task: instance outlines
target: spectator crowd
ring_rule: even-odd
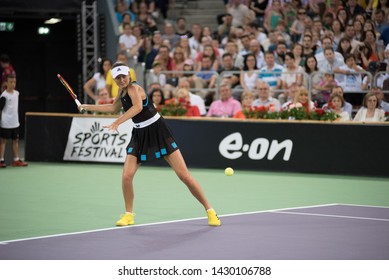
[[[218,25],[216,30],[197,22],[188,27],[186,17],[179,17],[173,20],[168,18],[168,9],[174,9],[174,1],[152,0],[113,0],[119,25],[118,54],[117,60],[135,59],[137,63],[145,63],[145,88],[160,105],[183,101],[189,106],[199,108],[188,110],[190,116],[231,117],[244,117],[242,110],[258,106],[270,106],[273,110],[282,111],[301,103],[308,111],[317,108],[332,110],[343,120],[383,121],[388,108],[389,86],[388,66],[389,54],[389,0],[251,0],[223,0],[225,8],[214,18]],[[108,68],[111,62],[103,59],[101,69],[85,86],[86,93],[94,100],[98,100],[99,90],[109,88],[111,97],[117,96],[117,88],[105,85],[102,81],[108,78]],[[92,85],[96,93],[92,93]]]

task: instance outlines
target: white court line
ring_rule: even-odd
[[[276,212],[275,213],[279,214],[283,214],[302,215],[310,216],[327,217],[339,218],[354,219],[367,220],[380,221],[389,222],[389,219],[371,218],[364,217],[350,216],[336,215],[320,214],[310,213],[292,212]]]
[[[172,223],[189,221],[203,219],[207,219],[204,217],[197,217],[199,218],[194,218],[177,220],[161,222],[152,223],[136,225],[121,227],[116,227],[108,228],[93,230],[76,232],[50,235],[34,237],[20,239],[0,241],[0,245],[6,245],[10,243],[25,241],[41,239],[66,236],[82,234],[88,233],[92,233],[105,231],[116,230],[128,229],[138,227],[158,225]],[[231,216],[244,215],[264,213],[291,210],[300,209],[304,209],[320,207],[326,207],[339,205],[335,203],[333,204],[328,204],[316,205],[297,207],[266,210],[250,212],[236,213],[233,214],[219,215],[221,217],[227,217]]]
[[[346,206],[359,207],[374,208],[382,208],[386,209],[389,208],[389,206],[381,206],[367,205],[353,204],[349,204],[339,203],[338,205]]]

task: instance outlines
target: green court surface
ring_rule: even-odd
[[[0,241],[107,228],[111,228],[124,210],[121,188],[122,164],[59,163],[41,163],[31,162],[27,168],[14,168],[10,167],[0,170]],[[389,206],[389,178],[381,178],[281,173],[261,172],[235,170],[235,174],[230,177],[224,175],[224,170],[214,169],[191,169],[191,173],[201,184],[209,200],[220,216],[230,214],[286,208],[337,203],[362,205]],[[205,213],[200,204],[196,201],[170,168],[141,166],[135,178],[135,204],[136,224],[142,224],[193,218],[205,217]]]

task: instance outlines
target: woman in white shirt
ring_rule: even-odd
[[[385,121],[385,111],[381,109],[377,108],[379,107],[378,97],[373,93],[371,92],[367,94],[366,95],[363,100],[363,106],[357,113],[353,120],[353,121],[362,122],[380,122]]]
[[[351,121],[350,116],[347,111],[344,111],[343,109],[345,102],[345,101],[342,95],[338,94],[334,93],[336,94],[331,94],[328,103],[328,109],[329,107],[331,111],[340,116],[338,119],[340,121]]]
[[[109,59],[106,58],[101,60],[99,71],[94,74],[92,78],[87,81],[84,85],[84,91],[92,100],[97,101],[99,98],[97,94],[99,90],[106,87],[106,77],[109,70],[111,69],[112,63]]]
[[[240,74],[240,83],[244,90],[245,91],[251,92],[255,89],[258,79],[258,69],[256,65],[256,58],[254,54],[250,53],[245,56],[244,61],[244,66]]]
[[[303,77],[303,73],[304,71],[302,67],[295,64],[295,58],[293,53],[288,51],[285,55],[285,63],[286,67],[283,69],[281,77],[282,82],[282,86],[285,90],[287,88],[292,84],[296,83],[298,87],[302,85]]]

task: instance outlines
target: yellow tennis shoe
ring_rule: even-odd
[[[135,214],[131,213],[127,213],[120,216],[122,217],[116,222],[116,226],[124,226],[133,225],[134,223],[134,218]]]
[[[208,220],[208,224],[211,226],[220,226],[221,224],[221,222],[218,216],[217,215],[216,211],[212,208],[210,209],[208,209],[207,212]]]

